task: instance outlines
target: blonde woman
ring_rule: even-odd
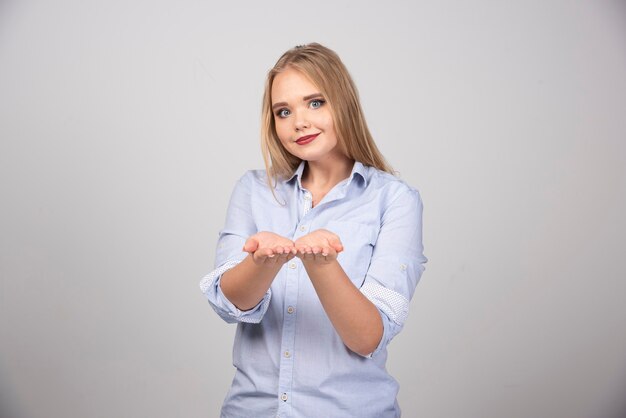
[[[233,352],[234,380],[222,407],[222,417],[354,417],[363,418],[400,417],[400,410],[396,400],[398,385],[385,369],[388,342],[400,331],[408,314],[409,303],[424,268],[421,219],[422,205],[418,192],[396,177],[374,143],[363,116],[356,89],[345,66],[332,50],[315,43],[289,49],[269,72],[265,88],[262,115],[262,150],[267,168],[246,173],[236,185],[229,204],[226,223],[219,236],[215,269],[203,279],[200,286],[214,310],[227,322],[238,323]]]

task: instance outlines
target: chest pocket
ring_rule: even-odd
[[[345,249],[338,256],[338,261],[348,276],[359,289],[363,283],[369,267],[374,246],[376,239],[376,231],[371,227],[360,223],[348,221],[330,221],[325,229],[338,235]]]

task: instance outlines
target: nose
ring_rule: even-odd
[[[306,112],[300,111],[295,113],[295,129],[296,131],[300,131],[302,130],[310,127],[310,123],[308,121],[306,117]]]

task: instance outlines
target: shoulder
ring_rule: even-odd
[[[239,179],[239,183],[250,185],[257,184],[267,184],[267,175],[264,170],[247,170]]]
[[[271,193],[271,189],[270,184],[274,185],[273,182],[268,181],[268,176],[266,170],[262,169],[247,170],[239,179],[235,187],[243,187],[248,189],[251,191],[259,193],[263,193],[267,192]],[[280,180],[275,186],[277,190],[281,188],[284,182]]]
[[[407,202],[412,202],[421,205],[421,196],[417,189],[398,177],[387,172],[368,166],[367,169],[367,190],[381,196],[385,202],[389,205],[396,201]]]
[[[268,179],[268,175],[264,169],[257,169],[255,170],[248,170],[240,177],[235,186],[235,192],[237,193],[249,195],[255,202],[268,201],[275,202],[278,197],[280,201],[284,201],[284,195],[287,189],[287,182],[279,180],[277,184],[274,183],[272,179]]]

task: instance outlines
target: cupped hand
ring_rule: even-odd
[[[266,264],[270,265],[283,264],[295,256],[296,250],[293,242],[289,239],[271,232],[263,231],[251,236],[244,244],[243,251],[250,253],[255,264]]]
[[[324,229],[318,229],[296,240],[294,244],[297,251],[296,255],[304,261],[312,261],[318,263],[329,263],[336,260],[338,253],[344,250],[340,239],[336,234]]]

